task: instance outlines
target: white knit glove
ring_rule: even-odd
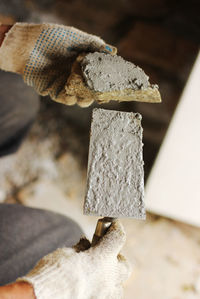
[[[123,297],[123,290],[122,283],[130,276],[130,266],[123,256],[119,254],[119,252],[123,246],[125,241],[125,233],[122,226],[118,221],[114,221],[106,234],[96,246],[88,248],[89,241],[84,239],[77,244],[74,249],[70,248],[65,248],[59,249],[41,259],[32,271],[25,277],[18,279],[18,281],[25,281],[32,284],[37,299],[108,299],[118,299]]]
[[[8,32],[0,48],[0,69],[18,73],[23,75],[24,80],[28,85],[33,86],[40,95],[49,95],[55,101],[70,105],[75,104],[75,99],[71,97],[67,97],[64,86],[70,73],[72,64],[80,52],[88,52],[103,51],[112,54],[116,54],[116,48],[108,45],[100,38],[81,31],[72,27],[54,24],[38,24],[16,23]],[[86,106],[80,101],[80,106]]]

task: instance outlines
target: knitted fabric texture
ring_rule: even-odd
[[[7,71],[16,72],[23,75],[24,81],[29,85],[34,87],[39,94],[44,96],[48,95],[54,100],[68,105],[75,104],[71,99],[67,97],[66,93],[64,88],[71,70],[72,63],[80,52],[87,52],[102,51],[111,53],[115,51],[113,47],[106,45],[102,39],[96,36],[84,32],[72,27],[54,24],[35,24],[17,23],[8,31],[0,49],[0,68]]]
[[[18,279],[18,281],[25,281],[32,284],[37,299],[93,299],[119,299],[123,297],[123,290],[122,283],[130,276],[130,266],[124,257],[119,254],[119,252],[123,246],[125,241],[125,233],[120,223],[115,221],[107,233],[95,247],[91,247],[85,251],[77,252],[75,248],[61,248],[41,259],[32,271],[25,277]]]

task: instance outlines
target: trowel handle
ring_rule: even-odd
[[[104,218],[99,219],[96,226],[95,232],[93,236],[92,242],[92,246],[95,246],[99,241],[106,233],[109,227],[111,226],[112,222],[115,218],[108,217],[104,217]]]

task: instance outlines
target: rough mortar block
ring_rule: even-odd
[[[80,54],[72,66],[71,73],[65,85],[66,99],[66,103],[69,105],[77,104],[85,108],[95,101],[99,103],[106,103],[112,100],[121,102],[122,101],[135,101],[153,103],[161,103],[161,97],[157,85],[150,84],[148,77],[141,68],[130,62],[126,61],[121,57],[116,55],[114,56],[107,54],[97,52],[88,54],[84,53]]]
[[[94,53],[90,53],[85,56],[81,64],[84,78],[89,88],[98,92],[105,92],[118,90],[131,89],[137,90],[140,89],[146,89],[150,87],[149,78],[144,72],[141,68],[130,62],[126,61],[121,57],[116,55],[114,56],[102,53],[96,52]]]
[[[100,109],[94,109],[92,117],[88,164],[87,188],[84,206],[84,214],[89,215],[93,215],[113,217],[131,217],[139,219],[145,219],[144,194],[144,180],[143,161],[142,146],[143,148],[142,138],[141,115],[137,113],[122,112]]]

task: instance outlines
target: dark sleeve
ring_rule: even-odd
[[[25,85],[21,77],[18,75],[1,71],[0,72],[0,157],[13,153],[18,149],[20,145],[30,128],[36,117],[39,106],[39,98],[33,89]]]

